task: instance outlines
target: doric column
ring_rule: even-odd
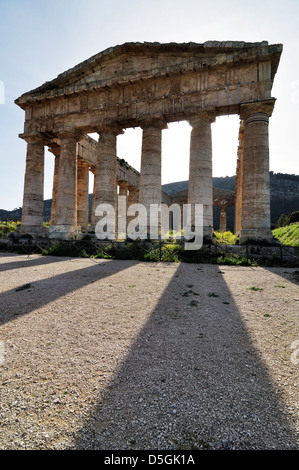
[[[139,190],[135,187],[130,185],[128,189],[129,189],[128,198],[128,209],[131,205],[139,203]],[[128,216],[127,219],[127,224],[136,217],[132,216]]]
[[[167,123],[158,119],[144,121],[140,126],[143,130],[142,143],[141,166],[140,174],[139,197],[139,203],[144,205],[147,211],[148,218],[147,225],[148,234],[149,233],[150,219],[150,204],[161,204],[161,196],[162,192],[161,181],[161,161],[162,139],[162,129],[167,129]]]
[[[244,122],[243,178],[242,193],[242,208],[240,238],[240,244],[248,240],[272,240],[273,236],[270,228],[271,224],[270,219],[270,185],[269,162],[269,148],[268,129],[269,117],[272,113],[274,105],[274,100],[259,102],[241,105],[240,117]]]
[[[220,205],[220,222],[219,231],[221,232],[225,232],[227,229],[227,211],[226,213],[227,207],[222,205],[221,207]]]
[[[50,151],[54,154],[55,158],[54,169],[53,184],[52,195],[51,214],[50,225],[56,225],[56,206],[57,190],[58,182],[59,168],[60,150],[60,146],[56,145],[51,146]]]
[[[27,147],[26,164],[23,201],[21,228],[19,232],[34,235],[38,235],[44,232],[43,226],[44,204],[44,147],[45,143],[42,138],[38,136],[26,137]]]
[[[189,178],[188,191],[188,204],[194,205],[199,204],[203,204],[203,233],[204,239],[211,241],[213,232],[213,190],[212,167],[212,146],[211,123],[215,121],[215,116],[214,112],[203,112],[188,119],[188,121],[192,127],[191,135],[190,152]]]
[[[90,232],[94,231],[95,223],[95,197],[96,179],[96,170],[93,166],[91,169],[92,172],[94,177],[93,188],[92,206],[91,211],[91,226],[89,230]]]
[[[80,232],[80,228],[77,223],[77,157],[76,153],[77,141],[80,140],[80,136],[74,131],[60,133],[60,156],[58,176],[56,200],[56,224],[50,227],[50,236],[54,238],[66,238],[72,235],[78,234]]]
[[[127,214],[128,198],[128,190],[129,186],[128,183],[127,183],[123,181],[119,181],[118,184],[119,188],[118,197],[118,215],[117,224],[118,238],[123,238],[122,234],[127,232],[127,217],[126,212]],[[122,201],[122,203],[119,202]]]
[[[135,187],[130,185],[128,188],[129,191],[128,196],[128,206],[135,204],[139,202],[139,190]]]
[[[119,196],[126,196],[127,198],[128,192],[129,184],[123,181],[119,181],[118,183],[119,189]]]
[[[94,225],[102,218],[96,215],[96,210],[99,205],[104,203],[112,205],[115,211],[115,215],[117,215],[117,135],[123,133],[123,130],[117,125],[108,125],[97,130],[100,135],[96,150],[97,163],[96,163],[95,186],[94,209]]]
[[[243,180],[243,161],[244,139],[244,123],[245,122],[241,121],[239,131],[239,141],[237,161],[236,175],[235,190],[235,234],[239,234],[241,228],[242,210],[242,202]]]
[[[81,227],[82,232],[88,232],[89,207],[89,163],[78,157],[77,164],[77,225]]]

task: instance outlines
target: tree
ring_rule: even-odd
[[[289,223],[292,223],[299,222],[299,211],[294,211],[296,212],[292,212],[288,217],[289,217]]]
[[[277,222],[277,227],[283,227],[289,225],[290,221],[289,216],[288,216],[285,214],[281,214]]]

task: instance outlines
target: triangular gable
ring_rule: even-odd
[[[205,69],[230,63],[236,66],[238,62],[255,61],[271,60],[271,75],[272,81],[277,69],[282,48],[281,44],[268,46],[268,42],[252,43],[228,41],[223,42],[215,41],[209,41],[202,44],[192,43],[184,43],[180,44],[174,43],[165,44],[155,43],[126,43],[122,45],[107,49],[61,74],[56,78],[31,91],[24,94],[14,102],[22,107],[32,98],[37,99],[52,98],[65,92],[70,93],[74,90],[75,92],[88,91],[92,88],[99,88],[112,86],[118,84],[129,83],[154,77],[197,69]]]

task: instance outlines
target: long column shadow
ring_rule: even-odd
[[[114,379],[95,409],[91,410],[91,417],[79,434],[76,449],[118,450],[226,449],[299,449],[295,434],[276,392],[269,373],[251,341],[236,304],[217,266],[206,266],[181,264],[143,329],[137,338]]]
[[[13,261],[5,263],[0,263],[0,272],[15,270],[15,269],[39,266],[61,262],[61,258],[55,258],[48,256],[43,256],[39,255],[38,257],[35,255],[19,255],[20,259],[17,261]],[[3,253],[0,253],[2,260],[3,258]],[[15,256],[15,254],[10,254],[10,257]]]
[[[44,306],[53,301],[83,287],[117,273],[130,267],[139,262],[136,261],[126,261],[116,264],[109,261],[94,261],[94,263],[85,268],[75,269],[75,268],[59,274],[51,276],[45,279],[31,282],[26,286],[24,283],[24,279],[20,280],[20,286],[0,294],[0,325],[1,325],[13,320],[19,316],[25,315]],[[71,261],[70,258],[45,257],[45,263],[51,264],[66,261]],[[93,261],[88,260],[89,263]]]
[[[279,270],[272,267],[262,267],[266,270],[270,272],[274,273],[280,277],[284,280],[292,283],[299,286],[299,267],[288,268],[284,268],[284,270],[279,269]]]

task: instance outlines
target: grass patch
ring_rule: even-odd
[[[47,248],[42,248],[45,244],[40,246],[36,243],[29,239],[27,244],[18,244],[17,236],[13,233],[10,235],[16,237],[16,244],[8,245],[0,242],[0,250],[4,251],[24,253],[41,253],[42,255],[68,257],[90,257],[103,259],[133,260],[155,262],[178,262],[202,264],[216,264],[220,267],[225,265],[238,266],[271,266],[298,267],[298,261],[294,260],[283,260],[279,258],[271,259],[264,258],[256,259],[251,258],[245,254],[213,252],[208,245],[204,245],[198,250],[185,250],[184,243],[170,242],[131,240],[123,243],[113,242],[104,242],[98,243],[91,240],[88,234],[80,240],[47,240]],[[15,223],[14,230],[16,230],[17,223]],[[222,270],[218,274],[225,274]],[[198,271],[203,270],[199,266]]]
[[[187,290],[189,291],[185,291],[182,295],[184,297],[189,297],[190,295],[199,296],[199,294],[195,292],[191,289]]]
[[[192,293],[193,295],[193,291],[191,290],[187,290],[189,291],[185,291],[182,295],[183,297],[187,297],[191,295]]]
[[[275,238],[277,238],[282,244],[286,246],[299,247],[299,222],[298,222],[290,224],[284,227],[280,227],[272,231]]]
[[[222,232],[214,231],[214,235],[216,239],[216,243],[218,244],[235,245],[237,241],[237,235],[235,235],[229,231]]]
[[[257,260],[255,260],[241,256],[237,254],[231,254],[227,255],[221,254],[221,255],[217,257],[217,264],[221,265],[225,265],[246,266],[258,266],[258,264]]]
[[[252,286],[248,288],[248,290],[255,291],[263,291],[263,288],[260,288],[256,286]]]
[[[32,287],[30,283],[26,283],[28,284],[25,284],[16,288],[15,291],[22,291],[28,289]]]
[[[219,295],[215,293],[208,293],[207,295],[210,297],[214,297],[215,298],[219,297]]]
[[[182,257],[184,248],[178,244],[168,244],[158,245],[154,244],[154,247],[148,253],[144,255],[144,260],[147,261],[176,262],[180,262]]]
[[[66,243],[59,241],[55,241],[49,248],[42,251],[42,255],[68,257],[86,257],[90,256],[86,253],[85,249],[75,243]]]
[[[185,250],[183,244],[175,243],[168,243],[141,241],[132,241],[122,244],[108,243],[98,248],[93,244],[86,241],[77,241],[70,244],[66,244],[57,241],[48,249],[42,252],[46,255],[86,257],[91,256],[95,258],[127,260],[135,260],[153,262],[178,262],[208,264],[228,265],[237,266],[251,266],[253,267],[265,264],[264,260],[258,260],[232,253],[228,254],[223,253],[219,254],[213,254],[208,247],[204,246],[199,250]],[[225,274],[221,270],[219,274]],[[272,265],[272,261],[267,264]],[[86,248],[87,243],[89,247]]]

